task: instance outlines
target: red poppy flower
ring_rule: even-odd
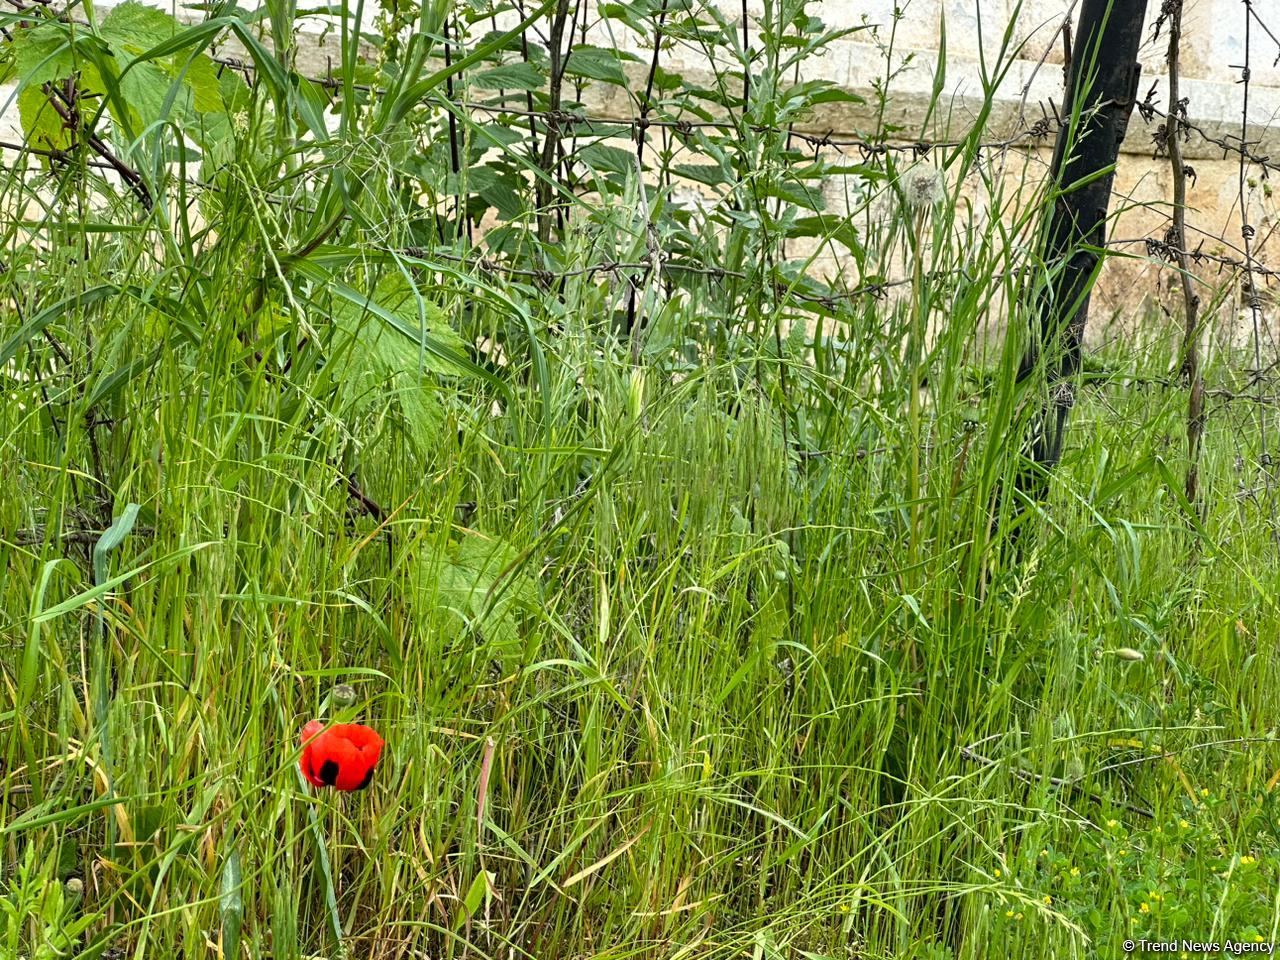
[[[304,726],[302,734],[303,749],[300,759],[300,768],[305,778],[314,786],[332,786],[341,791],[363,790],[371,781],[384,741],[372,728],[361,724],[336,724],[326,727],[322,721],[312,720]]]

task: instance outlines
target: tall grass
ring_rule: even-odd
[[[796,197],[836,171],[751,121],[785,123],[799,4],[769,5],[753,39],[712,8],[650,5],[635,16],[676,45],[712,44],[717,90],[735,129],[693,133],[682,148],[733,172],[704,212],[673,209],[665,191],[685,162],[669,129],[650,144],[649,189],[607,149],[544,165],[546,129],[518,115],[504,126],[431,97],[478,97],[477,72],[533,61],[518,29],[491,42],[447,4],[390,11],[383,36],[396,58],[363,64],[349,7],[330,92],[296,79],[289,41],[302,18],[289,4],[268,4],[259,24],[223,7],[192,27],[117,20],[112,44],[155,89],[113,78],[101,47],[103,11],[42,20],[43,54],[108,89],[80,106],[149,189],[148,209],[74,132],[69,165],[33,154],[3,173],[1,568],[3,952],[6,956],[487,957],[1109,957],[1125,937],[1276,937],[1276,548],[1272,491],[1257,478],[1257,411],[1235,404],[1212,412],[1204,438],[1199,512],[1181,496],[1181,391],[1149,386],[1169,354],[1115,342],[1090,367],[1049,503],[1016,505],[1009,496],[1034,395],[1016,384],[1022,279],[1040,276],[1027,249],[1045,199],[1034,154],[988,162],[984,132],[911,170],[893,152],[858,167],[854,209],[796,231]],[[389,744],[371,789],[351,796],[309,790],[296,773],[300,726],[317,715],[374,724]],[[854,228],[861,280],[911,278],[888,294],[845,297],[800,270]],[[214,108],[202,44],[230,30],[249,51],[253,82],[224,70]],[[24,93],[70,75],[29,64],[33,28],[5,15]],[[518,205],[485,240],[476,197],[495,182],[513,184]],[[686,266],[633,271],[635,288],[601,263],[643,263],[657,244]],[[988,104],[1013,55],[1008,32],[985,94]],[[442,63],[445,26],[471,42]],[[525,9],[539,28],[573,7]],[[479,268],[482,253],[516,272]]]

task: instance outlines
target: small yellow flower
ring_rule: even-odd
[[[1127,855],[1128,852],[1127,849],[1122,849],[1118,851],[1118,856],[1122,857]]]
[[[1015,914],[1014,919],[1018,921],[1023,920],[1023,912],[1019,912]]]
[[[848,903],[843,903],[839,905],[838,909],[841,914],[847,914],[851,913],[851,907]]]
[[[1006,918],[1012,919],[1014,916],[1014,911],[1011,909],[1005,911]]]
[[[1080,877],[1080,868],[1073,866],[1070,871],[1070,875],[1073,877]]]
[[[1040,857],[1045,857],[1049,856],[1049,851],[1046,849],[1042,849],[1040,852]]]
[[[1146,914],[1150,912],[1150,908],[1147,902],[1143,901],[1140,905],[1139,910],[1141,913]]]
[[[1264,939],[1262,935],[1256,934],[1254,938],[1254,943],[1261,943]]]
[[[994,877],[997,879],[1001,878],[1002,874],[1001,870],[997,867],[994,871]]]
[[[1115,829],[1119,825],[1117,820],[1113,819],[1107,819],[1106,826],[1110,829]]]
[[[1206,788],[1201,788],[1200,794],[1202,798],[1208,798],[1210,795],[1210,791]]]
[[[1189,828],[1190,826],[1189,822],[1185,819],[1179,819],[1179,827],[1184,830]]]
[[[1240,865],[1250,865],[1256,862],[1256,858],[1250,855],[1243,855],[1240,859]]]
[[[1042,897],[1044,905],[1052,905],[1052,897],[1046,894]]]

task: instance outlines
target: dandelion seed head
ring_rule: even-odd
[[[925,163],[921,163],[912,167],[900,176],[900,186],[908,208],[914,210],[922,210],[936,206],[945,198],[945,186],[942,174],[937,168]]]

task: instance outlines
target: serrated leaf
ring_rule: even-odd
[[[720,186],[732,182],[732,174],[722,166],[713,164],[677,164],[672,166],[672,172],[682,178],[687,179],[710,186]]]
[[[405,363],[412,361],[412,369],[462,377],[470,372],[466,368],[447,359],[446,354],[465,356],[465,345],[460,336],[449,325],[440,306],[421,298],[417,291],[399,274],[394,274],[378,284],[375,291],[375,299],[388,311],[402,320],[407,328],[421,332],[440,348],[441,353],[433,353],[421,349],[417,343],[401,335],[386,337],[386,356],[395,356]]]
[[[127,85],[134,74],[142,70],[145,78],[133,83],[129,90],[135,90],[142,84],[153,85],[147,97],[149,104],[138,111],[147,124],[160,116],[154,105],[165,101],[171,83],[182,83],[188,95],[175,101],[178,113],[212,113],[225,111],[218,73],[212,60],[203,53],[192,54],[183,51],[145,63],[133,64],[138,58],[189,30],[164,11],[132,0],[126,0],[104,17],[100,32],[110,45],[122,67],[134,66],[125,72],[122,82]],[[127,96],[133,106],[133,96],[130,92]]]
[[[495,208],[500,219],[506,221],[516,219],[524,210],[522,185],[514,174],[500,171],[488,166],[477,166],[468,170],[468,190],[474,195],[482,199],[486,205]]]
[[[39,87],[29,86],[19,92],[17,97],[20,123],[26,142],[35,149],[61,151],[69,149],[72,144],[72,132],[65,127],[63,119],[53,108],[43,91]]]
[[[833,87],[812,95],[808,99],[808,103],[812,105],[827,103],[837,103],[866,104],[866,99],[850,91]]]
[[[581,160],[594,170],[625,175],[636,172],[636,153],[632,151],[598,142],[586,145],[579,150],[577,155]]]
[[[479,89],[495,91],[500,90],[529,91],[541,89],[547,83],[547,76],[533,64],[528,62],[516,62],[498,66],[479,72],[470,78],[471,85]]]
[[[853,223],[846,219],[835,217],[811,216],[798,218],[790,224],[787,230],[787,237],[799,238],[814,237],[836,240],[846,246],[860,265],[865,255],[864,249]]]
[[[476,654],[485,659],[498,659],[506,665],[512,664],[521,650],[516,615],[536,601],[536,587],[530,578],[517,569],[518,551],[510,544],[498,538],[472,533],[442,550],[423,547],[418,552],[413,599],[423,619],[449,619],[457,630],[470,628],[482,643]]]
[[[655,89],[660,92],[669,92],[679,89],[683,84],[684,80],[681,75],[662,67],[658,66],[653,75]]]
[[[12,44],[15,51],[14,65],[20,82],[38,89],[42,84],[70,76],[76,71],[76,60],[66,28],[55,24],[44,24],[31,28],[17,30]]]
[[[172,16],[161,9],[143,4],[135,0],[127,0],[113,8],[101,22],[100,33],[109,43],[121,45],[133,51],[135,55],[169,40],[182,29],[182,25]]]
[[[169,102],[169,92],[172,82],[163,69],[155,63],[140,62],[120,78],[120,87],[124,95],[123,99],[132,115],[129,126],[133,130],[138,131],[173,115],[185,115],[191,99],[185,92]]]
[[[517,131],[508,126],[498,123],[487,123],[476,127],[476,140],[480,142],[478,146],[483,150],[487,150],[494,145],[507,146],[523,141],[527,135],[527,131]]]
[[[770,195],[809,210],[820,211],[824,208],[826,200],[820,188],[792,181],[783,181],[772,184],[765,192]]]
[[[637,57],[617,51],[588,45],[579,45],[572,48],[564,68],[566,75],[583,77],[621,86],[626,86],[628,82],[623,67],[624,60],[637,61]]]
[[[431,377],[438,374],[459,375],[467,371],[422,348],[349,300],[335,303],[333,317],[343,339],[335,345],[335,353],[348,358],[348,367],[338,379],[340,393],[349,409],[357,413],[368,412],[379,403],[396,407],[401,416],[404,432],[415,452],[425,456],[438,436],[444,412]],[[423,324],[433,344],[458,355],[465,353],[462,339],[446,323],[438,307],[423,300],[421,316],[417,294],[400,275],[394,275],[378,285],[373,296],[382,308],[400,319],[404,326],[417,329]]]

